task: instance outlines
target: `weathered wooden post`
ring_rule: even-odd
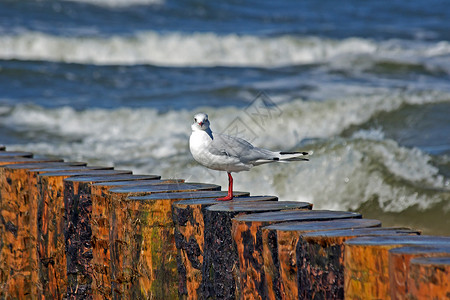
[[[297,257],[302,254],[297,252],[297,245],[304,235],[310,232],[322,231],[326,230],[335,229],[359,228],[381,226],[381,222],[377,220],[361,219],[340,219],[342,220],[299,222],[293,222],[279,223],[262,228],[262,239],[265,276],[268,294],[266,295],[271,299],[296,299],[299,297],[298,282],[298,268]]]
[[[344,219],[361,218],[360,214],[351,212],[329,211],[322,210],[318,211],[314,210],[310,211],[288,211],[264,213],[258,213],[240,216],[233,219],[233,237],[238,249],[239,265],[239,276],[240,280],[238,284],[240,292],[240,297],[247,298],[247,297],[259,299],[268,297],[268,293],[265,276],[263,254],[262,227],[277,223],[293,221],[316,221],[323,220]]]
[[[161,245],[166,245],[166,241],[172,242],[175,249],[173,233],[164,231],[164,226],[151,219],[153,212],[161,217],[168,212],[170,218],[170,204],[168,208],[151,207],[153,202],[148,203],[136,201],[130,201],[129,197],[142,196],[156,193],[179,192],[184,191],[188,192],[206,190],[219,190],[220,186],[211,184],[191,183],[172,183],[168,184],[141,186],[132,186],[113,189],[109,191],[112,195],[110,219],[111,228],[110,233],[111,257],[111,264],[113,297],[136,297],[165,299],[177,296],[176,256],[170,256],[170,252],[161,252]],[[153,235],[150,241],[142,241],[141,224],[150,231],[143,233]],[[161,214],[156,212],[160,209],[166,211]],[[152,227],[152,222],[156,222],[156,227]],[[138,261],[137,267],[134,261]]]
[[[410,274],[408,278],[408,283],[409,291],[405,299],[450,299],[450,256],[446,256],[444,257],[424,257],[412,259],[410,263]]]
[[[64,179],[72,176],[83,175],[101,175],[128,174],[132,171],[127,171],[113,170],[106,168],[102,170],[89,169],[90,167],[80,169],[58,170],[59,171],[39,174],[37,179],[39,192],[38,199],[38,216],[37,220],[38,238],[37,242],[38,258],[39,280],[43,288],[43,296],[47,298],[56,299],[61,299],[67,294],[67,274],[65,250],[64,229]]]
[[[308,210],[312,208],[312,204],[303,202],[291,201],[266,201],[262,202],[248,202],[228,203],[218,204],[208,207],[205,214],[205,238],[204,261],[202,271],[202,284],[201,286],[202,296],[206,299],[210,297],[230,299],[240,295],[239,289],[239,276],[243,274],[239,269],[239,260],[244,252],[249,255],[245,257],[252,261],[247,267],[249,270],[255,266],[254,262],[262,265],[262,261],[258,261],[258,251],[262,251],[262,245],[245,233],[242,235],[238,234],[234,236],[235,240],[233,242],[233,235],[236,231],[232,230],[232,218],[239,216],[244,217],[249,214],[256,212],[278,212],[282,211],[287,214],[289,210]],[[259,285],[254,288],[260,288],[259,284],[265,279],[261,277],[256,280]],[[261,235],[255,238],[261,239]]]
[[[177,259],[178,263],[179,293],[179,298],[195,299],[202,298],[200,288],[202,277],[202,269],[204,258],[204,238],[205,228],[204,217],[207,207],[220,203],[216,198],[225,196],[226,192],[205,193],[197,192],[197,195],[186,195],[193,200],[184,200],[173,203],[172,207],[173,219],[175,226],[175,241],[178,252]],[[238,192],[234,192],[234,197],[233,202],[264,201],[276,201],[278,197],[272,196],[248,196],[248,193]]]
[[[0,157],[0,166],[15,164],[21,164],[42,163],[56,163],[63,162],[63,160],[62,159],[54,158],[38,158],[18,157],[3,157],[5,158]],[[86,165],[85,162],[84,165]]]
[[[389,250],[400,246],[415,245],[450,246],[450,237],[424,236],[412,236],[391,236],[369,237],[360,237],[350,240],[345,243],[344,254],[344,297],[347,299],[359,298],[364,299],[370,298],[374,299],[390,299],[389,261],[388,254]]]
[[[22,157],[31,158],[33,157],[33,153],[29,152],[11,151],[0,151],[0,158],[5,158]]]
[[[420,257],[429,257],[450,256],[450,247],[416,246],[407,246],[389,250],[389,275],[390,283],[391,299],[395,300],[412,299],[407,297],[410,290],[408,282],[410,275],[410,263],[412,259]]]
[[[36,159],[33,163],[21,164],[13,164],[0,166],[0,205],[1,233],[0,237],[1,253],[1,281],[3,286],[0,290],[0,295],[7,295],[20,298],[28,294],[37,294],[39,287],[37,277],[37,252],[36,254],[37,229],[36,225],[37,221],[37,182],[36,175],[39,171],[35,169],[47,167],[59,167],[68,168],[70,163],[59,162],[59,158],[54,160],[58,162],[50,162],[47,158],[43,164]]]
[[[180,195],[174,197],[169,193],[157,193],[143,196],[128,197],[128,213],[130,218],[128,222],[132,227],[132,233],[125,237],[125,241],[132,241],[123,246],[127,248],[126,253],[134,253],[131,269],[131,287],[125,297],[130,297],[147,298],[152,297],[173,299],[178,298],[177,253],[175,238],[175,227],[172,216],[172,205],[175,201],[179,201],[181,197]],[[224,192],[217,191],[199,191],[195,193],[222,194]],[[185,193],[184,197],[188,197],[195,192]]]
[[[411,235],[418,235],[419,232],[407,229],[391,228],[358,228],[354,229],[345,229],[305,233],[297,245],[298,284],[299,298],[304,299],[314,299],[318,298],[333,299],[344,299],[344,242],[350,239],[361,236]]]
[[[91,185],[92,217],[92,223],[91,221],[93,239],[92,240],[92,266],[93,270],[92,277],[92,294],[95,299],[112,299],[111,280],[111,270],[110,266],[111,262],[110,249],[111,245],[109,240],[110,230],[110,219],[112,203],[112,196],[109,192],[110,189],[126,186],[132,186],[184,182],[184,180],[178,179],[170,179],[160,180],[154,179],[148,180],[145,175],[133,175],[133,177],[126,180],[103,182],[98,182]]]
[[[92,295],[92,283],[93,267],[91,262],[93,255],[91,239],[96,236],[92,234],[92,209],[91,188],[92,184],[102,182],[111,182],[124,181],[131,182],[139,179],[146,181],[159,179],[161,176],[151,175],[145,176],[143,175],[117,174],[115,175],[93,176],[78,176],[70,177],[64,180],[64,195],[65,217],[66,218],[64,231],[67,263],[68,289],[68,295],[71,297],[83,297],[86,295]]]

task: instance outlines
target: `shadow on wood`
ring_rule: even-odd
[[[135,297],[148,298],[154,297],[161,299],[177,297],[176,255],[170,255],[171,250],[164,252],[163,246],[175,248],[174,238],[167,224],[171,221],[171,202],[161,198],[147,201],[130,200],[130,197],[142,196],[160,193],[163,198],[166,192],[188,192],[206,190],[206,191],[219,190],[220,186],[211,184],[191,183],[182,183],[178,182],[154,185],[122,187],[110,190],[112,206],[110,216],[111,229],[110,233],[111,253],[111,266],[113,297],[121,297],[130,298]],[[172,246],[168,245],[169,241],[173,242]],[[158,216],[153,219],[153,215]]]
[[[212,205],[220,203],[216,198],[226,196],[227,192],[222,191],[211,193],[202,193],[198,195],[188,195],[188,197],[195,199],[175,202],[172,206],[173,218],[175,225],[175,241],[178,251],[177,260],[178,264],[179,290],[179,298],[195,299],[202,298],[200,288],[202,277],[202,270],[204,258],[204,240],[205,226],[204,219],[206,208]],[[234,192],[234,199],[229,203],[255,201],[276,201],[278,197],[272,196],[253,196],[249,197],[248,193],[238,192]]]
[[[344,299],[344,242],[350,239],[361,236],[409,235],[418,235],[419,232],[407,229],[391,228],[358,228],[354,229],[346,229],[325,231],[306,233],[302,238],[297,245],[298,282],[299,298],[310,299],[322,298],[331,299]]]
[[[205,298],[211,297],[224,298],[228,299],[242,296],[239,289],[239,282],[242,282],[242,276],[245,276],[244,272],[254,273],[258,273],[259,277],[254,277],[254,289],[261,288],[261,284],[264,280],[264,272],[260,272],[262,268],[255,269],[255,263],[263,265],[261,258],[262,251],[261,236],[248,236],[256,232],[247,232],[248,227],[243,230],[235,230],[233,218],[244,217],[255,212],[268,212],[273,213],[283,211],[286,213],[291,210],[308,210],[313,207],[310,203],[291,201],[263,201],[265,202],[235,203],[231,203],[217,204],[206,209],[205,220],[205,245],[204,262],[202,272],[202,296]],[[245,266],[245,271],[239,268],[239,259],[248,260],[249,264]]]
[[[359,219],[338,219],[340,220],[303,222],[293,222],[279,223],[262,228],[263,248],[263,253],[268,297],[272,299],[296,299],[299,297],[298,286],[298,269],[297,256],[302,254],[297,252],[297,245],[304,235],[310,232],[322,231],[326,230],[335,229],[359,228],[381,226],[381,222],[377,220]]]

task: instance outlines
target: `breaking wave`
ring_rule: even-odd
[[[444,42],[433,43],[393,40],[378,42],[369,39],[353,38],[338,40],[314,37],[283,36],[273,37],[262,37],[236,34],[220,35],[213,33],[194,33],[190,34],[178,33],[161,33],[149,31],[127,36],[96,37],[90,36],[58,36],[37,32],[26,32],[16,35],[5,35],[0,37],[0,59],[37,60],[86,64],[111,65],[124,65],[147,64],[166,66],[242,66],[271,67],[293,65],[328,63],[337,68],[348,66],[366,68],[377,62],[410,65],[420,65],[432,72],[450,72],[448,60],[450,53],[450,43]]]
[[[249,191],[253,194],[276,194],[283,200],[298,200],[313,202],[316,208],[341,209],[356,209],[367,202],[375,201],[384,212],[399,212],[414,207],[419,211],[444,203],[450,199],[450,180],[442,175],[434,164],[430,155],[416,148],[403,147],[393,140],[386,138],[381,128],[358,130],[346,137],[340,134],[350,126],[364,124],[381,111],[394,111],[404,104],[419,105],[449,100],[448,95],[426,95],[416,94],[336,100],[321,102],[295,101],[278,106],[280,118],[267,119],[263,129],[237,107],[203,108],[210,116],[213,130],[220,131],[238,118],[256,133],[253,142],[260,146],[274,149],[293,150],[300,149],[309,151],[313,154],[309,163],[265,165],[235,176],[236,189]],[[137,173],[156,173],[168,177],[181,177],[190,181],[213,182],[226,186],[226,177],[219,172],[207,170],[193,161],[188,149],[191,118],[195,111],[181,110],[161,113],[154,109],[92,109],[79,111],[68,107],[50,109],[27,105],[19,105],[12,107],[3,107],[0,116],[0,124],[32,140],[24,145],[7,145],[11,149],[15,148],[45,154],[51,154],[74,160],[81,160],[132,169]],[[43,136],[50,136],[49,140],[42,140]]]

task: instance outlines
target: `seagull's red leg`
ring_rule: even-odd
[[[218,198],[215,200],[222,201],[228,201],[233,199],[233,180],[232,176],[230,172],[227,172],[228,176],[229,183],[228,188],[228,195],[224,197],[220,198]]]

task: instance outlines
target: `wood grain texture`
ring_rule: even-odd
[[[198,299],[204,298],[200,288],[202,280],[202,272],[204,257],[205,224],[204,219],[205,212],[207,207],[220,203],[216,198],[225,196],[227,192],[218,192],[198,192],[198,195],[186,193],[185,200],[173,203],[172,208],[172,212],[175,229],[175,241],[177,249],[178,273],[179,284],[178,287],[179,297],[183,299]],[[254,201],[276,201],[278,197],[272,196],[248,196],[248,193],[238,192],[234,192],[234,198],[230,203]]]
[[[74,169],[64,170],[39,174],[37,177],[38,195],[38,203],[37,226],[38,232],[37,243],[38,259],[39,281],[43,288],[43,296],[50,299],[61,299],[66,296],[67,288],[67,273],[65,249],[64,228],[65,217],[64,198],[64,179],[72,176],[89,175],[105,175],[131,173],[130,171],[112,170],[107,167],[103,170],[89,168],[102,168],[100,167],[87,167],[78,170]]]
[[[279,223],[262,228],[263,250],[263,254],[266,277],[266,282],[269,299],[287,299],[298,298],[298,281],[297,245],[304,235],[310,232],[323,231],[333,229],[357,228],[381,226],[381,222],[377,220],[359,219],[340,219],[342,220],[299,222],[295,222]]]
[[[415,299],[419,300],[426,299],[450,299],[450,256],[445,257],[424,257],[412,259],[410,263],[410,274],[408,277],[408,281],[409,290],[405,299]]]
[[[160,176],[139,176],[121,173],[103,176],[82,176],[70,177],[64,180],[64,195],[65,217],[66,219],[64,232],[65,238],[67,264],[68,282],[68,290],[72,296],[80,294],[70,291],[83,290],[88,294],[92,294],[93,267],[92,263],[93,253],[92,241],[93,236],[92,227],[92,200],[91,196],[92,192],[91,187],[94,183],[103,182],[129,181],[138,180],[148,181],[158,179]]]
[[[407,246],[393,249],[389,251],[389,275],[390,283],[391,299],[395,300],[408,299],[411,289],[408,284],[411,272],[411,260],[415,258],[424,257],[435,257],[450,256],[450,247],[418,246]]]
[[[160,193],[163,198],[168,192],[214,191],[219,190],[220,186],[209,184],[175,182],[177,183],[163,183],[155,185],[129,186],[110,190],[111,198],[111,210],[109,214],[110,222],[110,242],[112,283],[113,297],[129,297],[131,292],[135,297],[138,293],[141,297],[171,297],[175,292],[176,296],[177,277],[173,275],[173,271],[176,266],[176,256],[168,257],[160,253],[162,245],[167,245],[166,240],[174,238],[166,228],[167,220],[163,217],[169,214],[171,223],[171,203],[163,199],[142,202],[129,200],[130,197]],[[153,246],[146,244],[144,249],[139,247],[143,242],[136,238],[143,235],[148,236],[155,240],[155,235],[161,238],[160,242],[155,241]],[[160,226],[154,225],[155,220],[150,215],[159,216],[165,220]],[[135,270],[145,270],[147,277],[142,276]],[[139,255],[140,266],[136,269],[136,255]],[[135,230],[142,230],[139,235],[134,235]],[[138,224],[144,224],[145,226],[137,228]],[[160,262],[166,261],[167,267]],[[162,231],[157,234],[156,229]],[[146,253],[141,254],[142,250]]]
[[[325,220],[361,218],[361,214],[345,212],[309,210],[299,211],[291,210],[293,211],[286,211],[263,213],[257,213],[236,217],[233,221],[233,236],[235,241],[238,246],[239,260],[240,280],[239,284],[240,290],[240,297],[248,297],[258,299],[262,299],[267,298],[269,292],[266,283],[264,268],[262,232],[262,227],[277,223],[293,221],[301,221],[303,222]]]
[[[91,185],[92,217],[91,225],[93,238],[92,239],[92,267],[93,269],[92,292],[94,299],[112,299],[111,276],[111,256],[110,251],[111,247],[110,238],[110,219],[112,204],[112,196],[109,192],[110,189],[125,186],[148,185],[150,181],[137,176],[133,176],[138,180],[124,180],[95,183]],[[151,182],[158,184],[172,182],[182,182],[182,180],[155,180]]]
[[[246,202],[217,204],[206,209],[205,220],[205,240],[205,250],[202,274],[202,293],[205,298],[213,296],[228,298],[247,296],[241,287],[243,287],[242,283],[248,283],[249,289],[261,291],[264,274],[262,258],[262,244],[261,236],[254,231],[238,230],[234,227],[233,218],[259,212],[282,212],[287,213],[291,210],[307,210],[313,208],[310,203],[291,201],[265,201],[263,202]],[[242,260],[242,269],[240,263]]]
[[[299,298],[310,299],[321,298],[344,299],[344,242],[353,238],[362,236],[411,235],[417,235],[420,233],[408,229],[384,228],[355,228],[351,229],[344,229],[306,233],[299,241],[297,245],[298,284]]]
[[[52,162],[46,159],[42,162],[38,160],[33,161],[33,163],[4,165],[0,167],[0,185],[2,188],[0,192],[0,207],[1,233],[0,237],[1,253],[1,279],[2,287],[0,292],[0,296],[13,296],[18,298],[22,298],[26,295],[37,295],[41,288],[38,282],[36,244],[37,246],[37,196],[36,177],[39,171],[34,169],[53,167],[69,168],[69,163],[56,162]],[[60,161],[58,158],[54,161]]]
[[[389,261],[388,250],[402,246],[415,245],[424,245],[441,246],[450,245],[450,237],[424,236],[392,236],[370,237],[358,237],[345,242],[344,253],[344,297],[351,299],[357,298],[366,299],[371,297],[375,298],[390,299]]]

